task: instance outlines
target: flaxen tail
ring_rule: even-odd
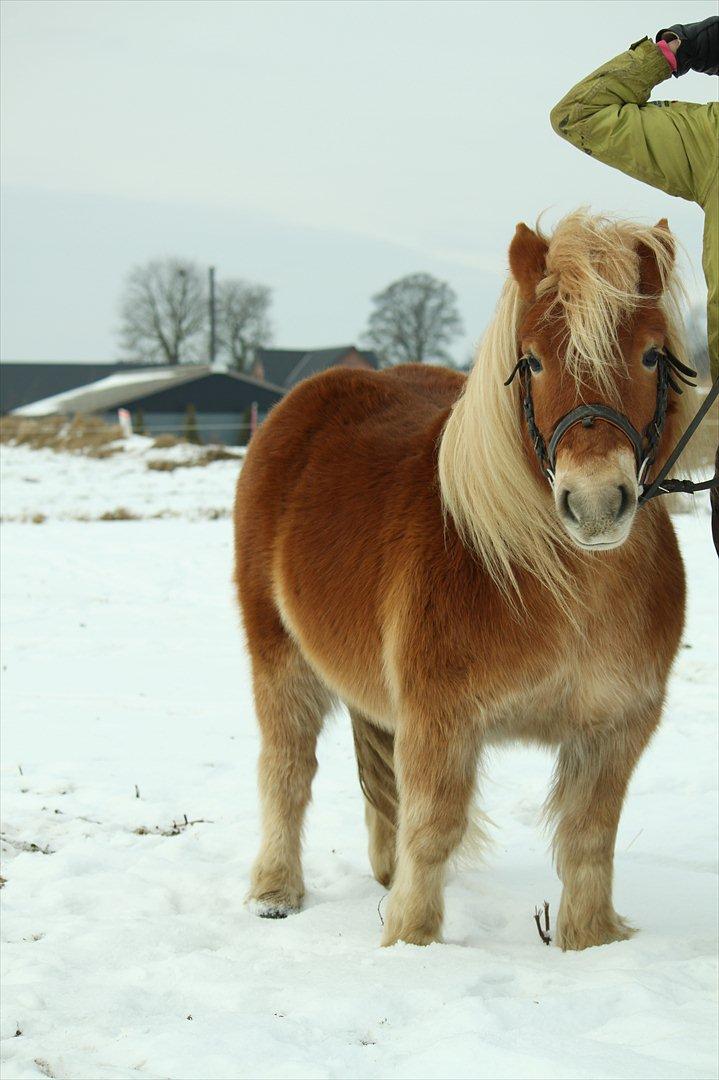
[[[351,714],[355,749],[360,785],[367,801],[394,829],[397,823],[398,798],[394,764],[394,735],[377,727],[353,710]]]

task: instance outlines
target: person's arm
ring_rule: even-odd
[[[571,89],[551,111],[551,124],[556,133],[580,149],[601,161],[670,194],[703,204],[716,168],[715,129],[710,120],[707,107],[688,103],[647,103],[653,87],[672,75],[671,62],[662,48],[645,38],[598,69]],[[673,52],[682,45],[671,42]]]

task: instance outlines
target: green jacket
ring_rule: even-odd
[[[708,293],[708,339],[712,379],[719,377],[719,103],[647,102],[653,87],[671,76],[669,62],[653,42],[643,39],[581,81],[551,110],[551,122],[554,130],[578,148],[597,159],[670,194],[698,203],[705,212],[703,263]]]

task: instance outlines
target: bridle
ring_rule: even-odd
[[[644,482],[653,463],[666,422],[669,387],[679,394],[683,392],[679,383],[693,387],[696,373],[666,349],[655,350],[657,377],[656,403],[653,417],[641,433],[624,414],[610,406],[598,403],[580,405],[565,414],[557,421],[547,443],[536,423],[532,393],[531,357],[527,354],[521,356],[504,385],[509,386],[518,375],[522,389],[522,405],[526,424],[541,471],[549,483],[554,489],[557,452],[562,439],[579,422],[586,428],[592,427],[596,420],[603,420],[611,424],[625,435],[633,448],[638,488],[641,492],[638,501],[640,505],[657,496],[677,491],[691,493],[719,485],[719,473],[710,480],[697,483],[687,480],[667,479],[667,474],[719,393],[719,380],[716,380],[705,400],[655,480],[645,488]]]

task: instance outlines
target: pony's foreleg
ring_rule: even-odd
[[[399,940],[423,946],[440,939],[444,907],[443,893],[447,861],[462,839],[468,823],[468,813],[475,784],[478,744],[473,732],[459,733],[439,722],[421,722],[414,716],[399,724],[395,740],[395,757],[399,786],[399,824],[397,840],[397,864],[387,908],[382,945],[391,945]]]
[[[577,950],[628,938],[635,932],[614,910],[612,896],[614,847],[620,814],[631,774],[658,720],[659,708],[647,712],[641,719],[633,718],[632,724],[598,735],[586,735],[564,743],[560,750],[552,790],[547,808],[549,815],[557,821],[554,843],[555,860],[563,888],[557,923],[557,942],[563,950]]]
[[[301,833],[305,811],[311,795],[311,785],[317,766],[315,753],[317,738],[331,702],[325,689],[295,649],[289,646],[283,653],[281,660],[271,666],[256,662],[253,677],[256,710],[261,730],[262,742],[258,771],[262,818],[262,833],[260,850],[252,870],[249,900],[254,911],[263,917],[280,918],[299,909],[304,892],[301,858]]]

